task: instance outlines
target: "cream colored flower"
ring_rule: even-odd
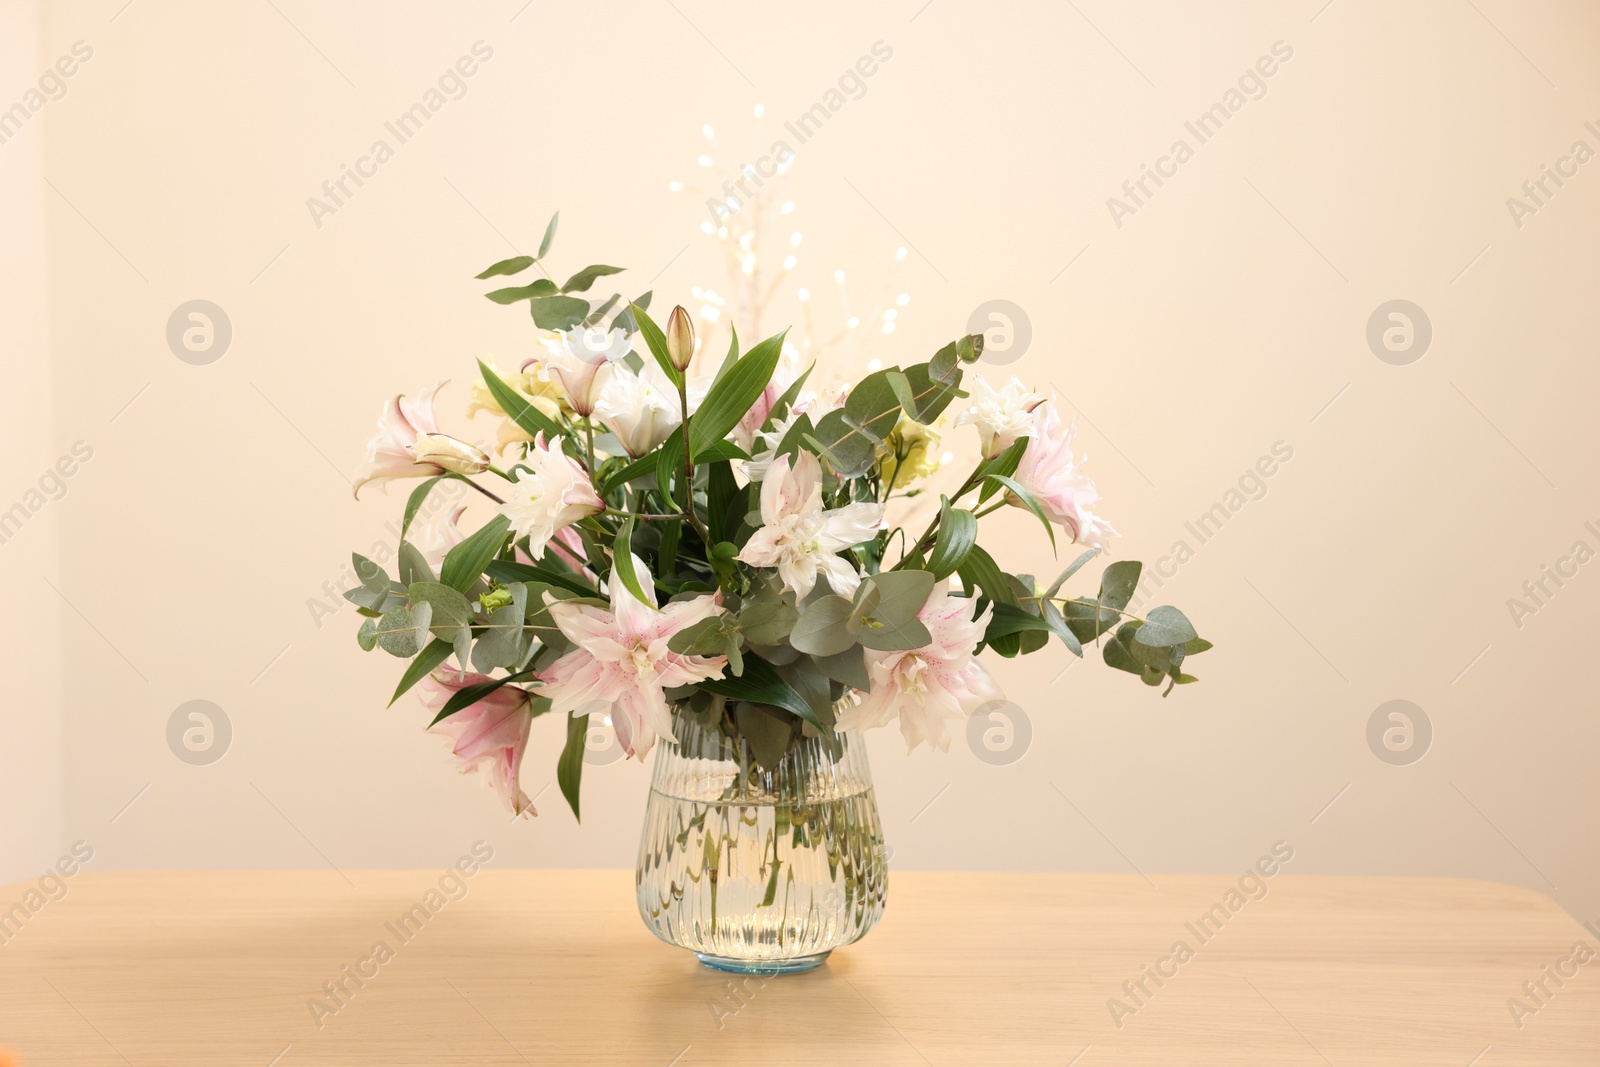
[[[543,554],[545,546],[559,530],[585,517],[603,511],[605,506],[583,468],[562,450],[562,438],[546,443],[542,434],[530,445],[525,460],[512,471],[513,478],[499,512],[508,518],[517,538],[528,537],[528,553],[536,560]]]
[[[559,384],[548,377],[542,365],[531,360],[522,371],[501,373],[492,359],[487,361],[489,367],[508,386],[537,410],[556,421],[573,413]],[[533,437],[506,414],[481,378],[473,382],[471,400],[465,412],[469,418],[480,410],[500,418],[495,448],[502,453],[509,444],[531,442]]]
[[[943,463],[941,447],[942,435],[936,423],[924,426],[902,413],[898,422],[887,439],[889,450],[878,460],[881,484],[902,488],[921,478],[927,477],[938,471]],[[904,457],[897,462],[896,455]]]
[[[973,375],[970,382],[971,402],[955,421],[955,425],[973,424],[977,426],[986,458],[992,458],[1003,452],[1019,438],[1026,435],[1032,428],[1032,412],[1046,399],[1013,376],[998,392],[981,377]]]

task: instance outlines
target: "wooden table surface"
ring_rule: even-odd
[[[1203,941],[1192,927],[1236,882],[1223,876],[894,873],[884,922],[864,940],[812,973],[737,984],[648,935],[636,916],[630,871],[484,871],[430,899],[441,872],[318,872],[84,873],[71,880],[67,897],[42,906],[0,949],[0,1039],[22,1066],[515,1065],[522,1064],[741,1065],[1162,1064],[1446,1065],[1450,1067],[1600,1063],[1600,959],[1557,984],[1545,975],[1597,938],[1535,892],[1467,880],[1277,877]],[[372,974],[339,1005],[322,990],[350,966]],[[439,906],[419,929],[398,930],[397,920],[416,904]],[[0,909],[22,898],[29,885],[0,888]],[[1531,1000],[1522,984],[1543,980],[1550,995]],[[1142,978],[1149,995],[1133,999],[1123,987]],[[1507,1003],[1516,996],[1530,1009],[1517,1023]],[[1182,940],[1193,955],[1180,965],[1171,950]],[[1143,976],[1164,959],[1162,986]],[[392,950],[385,963],[372,957],[377,942]]]

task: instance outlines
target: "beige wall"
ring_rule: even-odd
[[[626,763],[589,768],[581,829],[551,788],[535,824],[508,826],[487,795],[450,775],[414,701],[383,708],[396,663],[356,650],[351,608],[317,626],[306,603],[399,512],[402,493],[352,504],[347,483],[384,396],[449,374],[443,410],[457,420],[475,355],[526,353],[528,322],[481,299],[474,271],[536,241],[549,211],[563,210],[559,263],[619,262],[668,305],[722,272],[700,201],[666,188],[695,170],[702,122],[742,143],[757,101],[778,121],[804,113],[878,40],[894,55],[799,153],[789,181],[806,236],[795,279],[824,294],[842,265],[865,303],[878,282],[913,294],[893,337],[852,348],[852,359],[922,360],[992,297],[1026,308],[1035,340],[1009,371],[1060,389],[1123,537],[1116,552],[1154,562],[1182,539],[1195,551],[1149,602],[1180,602],[1219,647],[1194,665],[1203,682],[1167,699],[1060,650],[992,666],[1034,730],[1022,760],[991,766],[967,749],[906,759],[896,736],[870,742],[896,865],[908,868],[1234,870],[1281,837],[1295,844],[1294,871],[1450,874],[1527,884],[1588,917],[1600,914],[1592,660],[1600,579],[1586,566],[1519,628],[1506,601],[1580,540],[1597,549],[1593,329],[1600,163],[1589,163],[1519,228],[1505,201],[1580,139],[1600,150],[1593,5],[1429,2],[1193,5],[1079,3],[731,5],[314,4],[106,3],[46,6],[38,59],[7,57],[6,101],[79,39],[95,49],[61,98],[0,153],[9,217],[48,220],[49,246],[7,247],[7,353],[26,386],[7,396],[8,434],[36,444],[9,462],[8,499],[77,439],[95,451],[50,515],[61,550],[32,528],[1,552],[13,670],[54,665],[30,606],[58,607],[46,577],[83,613],[62,609],[64,839],[93,839],[104,867],[430,865],[487,836],[511,864],[630,865],[647,776]],[[480,39],[494,58],[336,214],[314,223],[305,203]],[[199,297],[224,307],[235,333],[225,357],[205,367],[180,362],[163,337],[174,308]],[[1425,357],[1405,367],[1379,361],[1363,336],[1375,307],[1400,297],[1425,308],[1435,332]],[[1368,716],[1395,697],[1423,707],[1436,735],[1420,763],[1392,767],[1367,747]],[[235,735],[220,763],[190,767],[167,748],[168,716],[194,698],[224,707]],[[49,778],[51,693],[19,690],[5,758]],[[1204,145],[1185,129],[1280,40],[1294,53]],[[1187,528],[1281,440],[1293,457],[1203,545]],[[1119,227],[1106,201],[1183,136],[1195,154]],[[1043,573],[1055,566],[1030,519],[991,519],[1008,555]],[[539,722],[526,774],[531,794],[552,778],[558,731]],[[40,381],[45,325],[29,323],[49,268],[52,382]],[[25,171],[42,144],[50,191]],[[890,282],[890,253],[913,248]]]
[[[0,145],[0,300],[7,388],[0,395],[0,446],[5,457],[5,479],[0,484],[0,602],[8,607],[5,637],[5,739],[0,755],[0,883],[42,872],[56,858],[62,830],[61,738],[63,730],[61,669],[62,611],[69,611],[41,577],[61,586],[57,524],[63,505],[38,495],[39,513],[27,511],[8,520],[6,514],[56,461],[45,215],[49,190],[42,180],[45,144],[37,123]],[[7,72],[5,93],[24,81],[12,72],[35,78],[40,34],[37,13],[30,4],[7,4],[0,11],[0,71]]]

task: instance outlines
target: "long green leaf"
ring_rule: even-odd
[[[786,331],[761,342],[742,357],[712,386],[706,397],[688,423],[688,436],[692,453],[697,459],[723,440],[750,410],[770,382],[782,353]]]
[[[462,688],[452,695],[430,723],[430,727],[471,705],[477,703],[506,685],[534,675],[533,671],[530,670]]]
[[[494,371],[480,360],[479,365],[482,377],[491,394],[504,412],[526,432],[533,436],[543,432],[548,440],[561,436],[561,427],[540,411],[496,375]]]
[[[675,387],[684,381],[684,372],[680,371],[672,364],[664,332],[642,308],[633,305],[630,309],[638,331],[645,340],[648,348],[660,368]]]
[[[427,479],[418,485],[412,492],[405,507],[400,536],[404,537],[422,504],[431,490],[435,486],[442,476],[436,476]]]
[[[1016,604],[1016,597],[1005,576],[989,553],[980,546],[974,545],[963,562],[957,569],[968,591],[979,588],[992,600],[999,604]]]
[[[630,463],[606,477],[597,489],[603,497],[622,485],[655,472],[663,454],[670,457],[670,461],[681,464],[682,456],[681,437],[675,429],[660,448]],[[696,457],[699,461],[714,462],[720,460],[749,460],[749,455],[732,442],[723,440],[712,445]]]
[[[630,593],[641,602],[654,606],[654,597],[647,595],[634,569],[631,543],[635,522],[631,515],[622,524],[615,539],[613,557],[613,569]]]
[[[1028,490],[1013,479],[1004,475],[990,474],[985,477],[985,482],[995,482],[1005,487],[1014,495],[1041,521],[1049,536],[1053,551],[1057,548],[1053,525],[1037,498]]]
[[[564,293],[587,291],[596,279],[603,276],[613,275],[621,272],[626,268],[598,264],[586,267],[573,275],[560,289]]]
[[[479,280],[497,276],[515,274],[525,270],[535,262],[534,258],[526,255],[520,255],[499,261],[475,276]]]
[[[447,659],[453,650],[450,642],[435,638],[409,664],[389,702],[390,706],[417,683]]]
[[[478,580],[491,560],[499,553],[510,530],[510,521],[506,516],[497,514],[489,523],[449,550],[441,567],[441,582],[464,593]]]
[[[1102,551],[1098,548],[1090,548],[1077,557],[1056,579],[1046,591],[1045,596],[1052,599],[1068,579]]]
[[[580,807],[580,788],[589,718],[588,714],[580,716],[570,714],[567,725],[567,737],[557,765],[557,778],[559,786],[576,819],[581,822]]]
[[[958,569],[977,542],[978,523],[973,511],[952,508],[947,497],[941,496],[941,512],[936,543],[927,563],[927,569],[932,571],[936,580],[942,580]]]
[[[528,285],[498,289],[485,294],[487,298],[496,303],[506,305],[523,300],[550,296],[556,293],[557,289],[555,283],[547,279],[537,279]]]
[[[540,582],[568,590],[581,596],[590,597],[599,596],[598,590],[574,574],[533,566],[516,561],[496,559],[487,564],[484,571],[489,577],[504,584],[515,582]]]
[[[822,724],[804,697],[780,677],[769,663],[757,656],[746,654],[744,661],[744,673],[740,676],[709,680],[696,683],[701,689],[736,700],[744,700],[780,708],[790,711],[822,731]]]
[[[556,232],[559,218],[559,210],[552,216],[543,235],[536,258],[542,259],[548,252]]]

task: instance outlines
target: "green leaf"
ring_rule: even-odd
[[[605,477],[602,484],[597,485],[597,491],[604,497],[619,486],[653,473],[664,456],[682,465],[682,440],[676,428],[661,447],[630,463]],[[696,457],[697,461],[746,460],[751,458],[733,442],[719,441],[711,446],[702,454]]]
[[[479,365],[483,380],[498,405],[520,427],[532,437],[544,432],[547,440],[562,436],[561,427],[531,404],[521,395],[500,379],[496,373],[480,360]]]
[[[1120,610],[1126,607],[1137,589],[1143,565],[1137,561],[1118,561],[1107,566],[1102,573],[1099,600],[1103,605]]]
[[[876,607],[872,609],[869,618],[888,623],[898,624],[915,618],[927,603],[936,582],[932,572],[919,570],[885,572],[865,579],[863,584],[870,583],[878,591],[879,597]]]
[[[485,567],[484,573],[494,580],[508,584],[514,582],[537,582],[560,588],[585,597],[599,596],[599,591],[574,574],[529,565],[516,561],[495,559]]]
[[[638,331],[645,341],[657,364],[670,381],[677,387],[684,381],[684,372],[678,370],[672,363],[664,333],[642,308],[631,308]]]
[[[400,537],[404,537],[421,506],[432,489],[440,480],[442,476],[435,476],[425,480],[416,487],[409,496],[404,512]]]
[[[635,307],[641,310],[648,308],[652,297],[652,291],[646,291],[615,316],[610,325],[611,329],[621,329],[630,334],[636,332],[638,327],[633,312]]]
[[[369,592],[381,596],[385,595],[389,592],[391,584],[386,571],[382,566],[360,554],[352,553],[352,561],[355,573],[363,588]]]
[[[707,680],[696,683],[699,688],[732,699],[764,704],[790,711],[821,730],[822,726],[806,699],[779,676],[770,663],[758,656],[747,655],[742,676]]]
[[[605,265],[592,265],[584,268],[569,278],[561,288],[562,293],[587,291],[597,278],[621,273],[625,268]]]
[[[960,393],[959,387],[963,372],[953,366],[945,378],[935,377],[930,364],[917,364],[902,372],[903,388],[897,388],[901,406],[908,416],[918,423],[926,425],[934,422]]]
[[[497,514],[483,527],[450,549],[443,561],[441,569],[441,580],[443,584],[464,593],[482,576],[486,567],[502,548],[510,529],[510,521],[506,516]]]
[[[1107,666],[1132,674],[1143,675],[1145,667],[1131,652],[1132,633],[1137,630],[1137,623],[1124,623],[1112,637],[1103,644],[1102,657]]]
[[[867,648],[882,651],[905,650],[920,648],[930,644],[932,640],[931,632],[921,620],[914,617],[900,622],[892,622],[870,617],[856,633],[855,640]],[[900,572],[905,573],[928,573],[924,572]]]
[[[803,439],[819,454],[824,457],[841,477],[851,478],[863,475],[871,468],[882,442],[873,438],[844,409],[836,409],[827,413],[816,423],[814,433],[805,434]]]
[[[378,624],[378,618],[367,617],[363,619],[357,634],[358,645],[365,651],[371,651],[376,647],[378,639],[376,631]]]
[[[510,604],[497,608],[488,614],[488,625],[481,632],[471,654],[474,669],[486,674],[497,668],[516,670],[521,668],[530,651],[531,637],[525,628],[528,588],[524,583],[513,583],[504,587],[513,597]]]
[[[532,676],[532,670],[520,674],[504,677],[465,687],[455,692],[451,696],[429,724],[430,728],[459,711],[484,699],[506,685],[522,678]]]
[[[654,597],[646,594],[639,577],[634,570],[631,545],[635,521],[631,516],[624,521],[619,530],[614,543],[613,568],[629,592],[641,602],[653,608],[655,607]]]
[[[759,645],[776,645],[789,637],[800,615],[798,609],[790,602],[782,597],[775,588],[767,584],[761,584],[753,595],[746,599],[738,615],[739,628],[751,643]]]
[[[1013,479],[999,474],[992,474],[985,477],[985,482],[995,482],[1005,487],[1014,495],[1041,521],[1049,536],[1053,551],[1056,547],[1053,525],[1042,506],[1032,493]]]
[[[936,543],[926,565],[936,580],[942,580],[958,569],[977,542],[978,523],[973,511],[952,508],[947,497],[941,496],[941,511]]]
[[[877,445],[889,436],[899,419],[902,404],[890,378],[900,373],[896,367],[870,373],[850,390],[843,409],[855,424]]]
[[[543,329],[567,331],[581,323],[588,315],[590,306],[587,301],[566,295],[537,296],[530,301],[530,309],[533,320],[537,326]]]
[[[815,657],[817,664],[828,677],[865,693],[871,689],[871,681],[865,665],[863,650],[858,646],[853,646],[835,655]]]
[[[993,613],[985,633],[985,641],[991,641],[995,637],[1034,631],[1053,632],[1053,628],[1047,620],[1015,605],[996,603],[993,607]]]
[[[418,582],[434,582],[436,578],[421,551],[409,541],[401,541],[398,557],[398,568],[401,585],[409,586]]]
[[[435,638],[412,661],[404,673],[389,702],[389,707],[419,681],[447,659],[453,650],[451,644]]]
[[[729,461],[714,461],[708,465],[707,478],[707,525],[714,543],[728,540],[737,528],[737,519],[730,520],[730,510],[740,492]]]
[[[392,608],[381,617],[374,631],[379,647],[390,654],[400,658],[409,658],[418,654],[428,642],[429,629],[433,609],[429,604],[424,603],[411,607],[402,605]]]
[[[434,582],[418,582],[409,587],[408,592],[414,606],[426,603],[431,609],[430,630],[440,630],[437,636],[453,643],[461,668],[466,669],[470,663],[472,610],[470,604],[461,592],[447,585]]]
[[[559,211],[552,215],[544,233],[537,254],[537,259],[542,259],[548,252],[557,229]]]
[[[826,657],[841,654],[856,644],[855,628],[848,625],[853,612],[853,605],[850,600],[838,595],[828,595],[809,603],[794,623],[788,638],[791,645],[800,651],[818,657]]]
[[[1121,617],[1119,613],[1107,609],[1095,598],[1064,601],[1061,605],[1062,614],[1073,634],[1082,642],[1094,640],[1117,625]]]
[[[713,384],[725,376],[737,362],[739,357],[739,345],[736,326],[730,321],[730,345],[722,363],[713,377]]]
[[[496,262],[474,277],[481,280],[497,276],[517,274],[533,265],[535,261],[534,257],[520,255]]]
[[[1022,437],[1013,442],[1008,448],[999,455],[985,462],[978,472],[977,481],[983,484],[979,500],[980,504],[988,500],[1000,488],[1001,482],[988,482],[989,476],[996,475],[1007,477],[1013,475],[1027,446],[1028,438]]]
[[[1056,579],[1046,591],[1045,596],[1049,598],[1054,598],[1062,586],[1075,573],[1101,552],[1100,548],[1090,548],[1073,561]]]
[[[1158,606],[1147,613],[1144,625],[1137,630],[1135,639],[1141,644],[1160,647],[1165,646],[1185,645],[1189,641],[1197,639],[1198,635],[1189,621],[1178,608],[1167,606]]]
[[[1041,615],[1052,631],[1057,635],[1073,654],[1081,658],[1083,654],[1082,645],[1077,636],[1067,624],[1061,611],[1051,600],[1040,600]]]
[[[716,381],[688,423],[688,436],[692,453],[697,460],[725,438],[751,409],[770,382],[781,355],[785,334],[781,333],[761,342],[742,357],[721,377]]]
[[[580,807],[580,788],[588,727],[589,715],[569,715],[566,740],[557,764],[557,778],[559,786],[576,819],[581,822]]]
[[[735,707],[735,717],[740,734],[750,745],[751,752],[758,764],[768,770],[776,769],[787,750],[793,735],[793,721],[755,703],[739,702]]]
[[[557,287],[552,280],[540,278],[524,286],[504,288],[488,292],[485,296],[492,301],[502,305],[508,305],[524,299],[533,299],[551,296],[557,292]]]
[[[987,596],[998,604],[1016,604],[1017,599],[1003,573],[987,551],[980,546],[974,545],[967,557],[958,568],[958,573],[969,592],[981,588]]]

